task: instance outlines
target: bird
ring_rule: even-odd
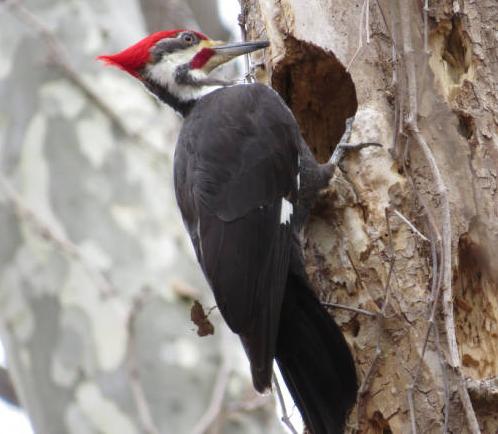
[[[344,432],[346,419],[356,401],[358,384],[354,358],[343,334],[331,315],[320,302],[306,273],[303,252],[303,228],[320,191],[329,185],[337,160],[319,165],[311,152],[290,109],[276,91],[260,82],[239,84],[211,76],[214,69],[236,57],[267,48],[269,41],[253,41],[230,43],[212,40],[198,31],[179,29],[156,32],[118,53],[99,56],[99,60],[123,70],[140,81],[148,91],[184,118],[175,149],[173,173],[176,199],[202,271],[208,282],[222,316],[231,330],[239,336],[249,361],[254,388],[261,393],[271,390],[274,360],[309,431],[314,434],[338,434]],[[342,140],[336,160],[348,149],[347,140]],[[352,119],[346,123],[346,136],[351,134]]]

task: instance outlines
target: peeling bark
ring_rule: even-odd
[[[498,376],[498,295],[498,200],[496,196],[496,172],[498,165],[497,38],[498,9],[493,1],[394,2],[381,1],[283,0],[246,0],[249,38],[269,37],[272,46],[258,75],[276,88],[291,107],[314,154],[321,162],[328,158],[342,131],[345,119],[355,112],[354,141],[381,141],[385,149],[366,149],[345,163],[347,172],[334,180],[317,205],[305,231],[308,272],[324,300],[379,313],[385,300],[386,288],[390,286],[390,296],[382,322],[360,312],[337,308],[332,312],[343,329],[354,352],[361,379],[371,370],[371,374],[349,423],[348,432],[375,433],[497,432],[498,420],[493,393],[468,395],[466,378],[479,382]],[[389,271],[392,255],[395,263],[391,279]]]

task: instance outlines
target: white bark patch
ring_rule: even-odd
[[[285,224],[290,223],[290,221],[293,211],[293,205],[288,201],[284,198],[282,198],[281,210],[280,217],[280,222],[281,224]]]
[[[86,101],[85,97],[75,87],[64,80],[54,80],[43,85],[40,90],[41,104],[44,112],[51,116],[57,117],[56,116],[61,115],[67,119],[75,119],[78,114],[82,111],[85,105]]]
[[[406,183],[406,179],[399,175],[393,166],[391,157],[385,148],[369,147],[362,150],[359,156],[360,162],[355,177],[355,184],[362,192],[363,198],[369,203],[377,204],[377,209],[382,210],[389,205],[391,199],[389,192],[392,185],[398,183],[402,186]],[[380,143],[390,143],[392,132],[387,115],[379,108],[372,104],[372,105],[359,108],[355,116],[355,124],[351,142],[355,143],[371,141],[377,141]]]
[[[131,235],[136,236],[139,232],[144,221],[146,217],[144,214],[143,209],[139,208],[140,207],[118,204],[113,204],[110,208],[111,214],[113,218],[119,227]]]
[[[20,191],[25,201],[31,208],[36,210],[37,215],[42,219],[60,236],[66,236],[63,228],[58,219],[54,214],[51,208],[50,201],[49,168],[46,161],[44,150],[44,145],[47,129],[47,122],[45,116],[40,113],[34,116],[31,121],[26,132],[25,139],[22,148],[21,165],[22,191]]]
[[[75,307],[80,309],[88,316],[92,329],[92,335],[95,345],[98,367],[105,371],[112,371],[120,366],[126,353],[127,337],[127,316],[129,307],[122,301],[115,298],[103,300],[100,294],[95,288],[95,282],[89,278],[88,273],[77,264],[71,264],[69,277],[62,291],[61,302],[66,307]]]
[[[174,266],[174,262],[177,255],[177,248],[175,243],[169,234],[162,235],[158,235],[150,234],[152,235],[143,238],[143,249],[145,258],[145,262],[150,270],[160,271],[169,266]]]
[[[180,366],[187,369],[193,369],[200,361],[200,354],[198,346],[194,345],[189,339],[180,338],[173,342],[169,342],[162,345],[161,346],[160,354],[161,360],[168,364],[176,366]]]
[[[87,418],[82,410],[78,404],[73,401],[67,407],[64,419],[67,434],[93,434],[95,431],[91,423]]]
[[[103,247],[94,240],[88,239],[83,240],[79,245],[80,249],[79,250],[83,257],[86,263],[90,264],[97,269],[102,270],[109,270],[113,263],[112,257],[105,251]]]
[[[9,330],[20,343],[28,342],[32,335],[36,326],[33,314],[23,288],[24,282],[15,263],[7,267],[3,264],[4,268],[0,277],[0,316],[5,324],[9,324]]]
[[[356,252],[365,252],[369,244],[369,238],[366,232],[365,224],[363,218],[361,214],[357,209],[353,208],[345,208],[344,215],[345,213],[343,228],[348,240],[355,248]]]
[[[98,112],[92,112],[92,114],[84,119],[80,120],[76,125],[76,129],[80,147],[83,153],[95,168],[100,168],[103,164],[114,146],[114,140],[112,134],[112,127],[108,118]]]
[[[124,413],[123,413],[115,403],[103,396],[101,391],[94,383],[87,382],[78,387],[76,394],[76,399],[82,411],[98,432],[108,433],[131,434],[136,434],[138,431],[131,419]]]

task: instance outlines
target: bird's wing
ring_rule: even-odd
[[[175,187],[179,204],[203,270],[213,290],[219,309],[232,330],[258,343],[254,344],[244,342],[254,369],[259,365],[266,367],[273,356],[283,294],[287,276],[291,244],[292,197],[295,197],[298,170],[297,143],[300,138],[297,126],[291,114],[271,90],[259,85],[255,86],[237,86],[221,90],[200,101],[184,124],[175,155]]]

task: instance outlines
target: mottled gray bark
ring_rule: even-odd
[[[202,421],[211,421],[203,428],[225,433],[255,433],[282,432],[270,397],[257,398],[252,391],[247,366],[237,341],[223,329],[216,312],[211,315],[218,331],[212,337],[198,338],[189,315],[193,297],[212,303],[178,214],[172,190],[171,160],[180,120],[171,110],[159,106],[135,80],[95,62],[96,55],[121,49],[146,35],[140,4],[135,0],[111,1],[0,1],[1,50],[0,65],[0,332],[8,357],[8,366],[22,404],[28,413],[37,434],[71,434],[190,433]],[[209,408],[211,419],[202,417]]]

